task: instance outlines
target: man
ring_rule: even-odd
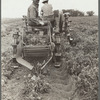
[[[51,4],[48,4],[48,0],[43,0],[42,3],[44,4],[41,9],[41,11],[44,17],[45,15],[45,17],[48,16],[52,16],[53,14],[53,8]]]
[[[27,18],[28,24],[29,26],[33,26],[44,25],[44,24],[41,20],[38,15],[38,12],[39,0],[31,0],[33,1],[31,5],[29,6],[27,14]]]
[[[51,22],[52,26],[53,28],[54,26],[54,21],[55,23],[54,18],[53,8],[51,4],[48,4],[48,0],[43,0],[42,3],[44,4],[41,9],[41,14],[44,21],[46,21],[46,20]]]

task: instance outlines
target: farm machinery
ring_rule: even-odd
[[[71,43],[73,39],[70,36],[69,31],[69,23],[72,22],[68,20],[69,16],[69,14],[64,14],[60,13],[59,16],[58,24],[55,28],[51,27],[51,23],[49,22],[48,24],[41,26],[29,26],[27,23],[27,17],[25,16],[23,16],[24,27],[23,28],[23,32],[19,32],[21,31],[18,29],[16,29],[16,31],[13,35],[13,39],[14,41],[12,45],[13,49],[13,59],[17,61],[20,64],[24,66],[25,66],[31,70],[35,67],[35,64],[31,65],[30,62],[27,61],[28,58],[31,58],[33,60],[37,58],[42,60],[42,64],[41,62],[40,67],[41,70],[44,69],[51,60],[54,62],[54,66],[58,68],[61,66],[61,55],[62,57],[61,50],[61,33],[64,32],[67,37],[67,38],[69,41]],[[64,20],[63,22],[63,18],[64,16]],[[47,30],[46,31],[46,32],[43,31]]]

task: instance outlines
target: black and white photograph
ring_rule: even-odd
[[[98,58],[99,50],[99,33],[98,24],[99,26],[98,19],[98,0],[1,0],[1,100],[98,100],[99,86],[99,56]]]

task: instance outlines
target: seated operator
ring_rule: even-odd
[[[44,22],[39,18],[38,14],[38,10],[39,2],[41,0],[31,0],[33,1],[31,5],[29,6],[27,14],[27,21],[29,26],[33,26],[44,25]]]

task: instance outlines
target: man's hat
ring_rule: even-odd
[[[43,0],[42,3],[49,1],[47,0]]]

